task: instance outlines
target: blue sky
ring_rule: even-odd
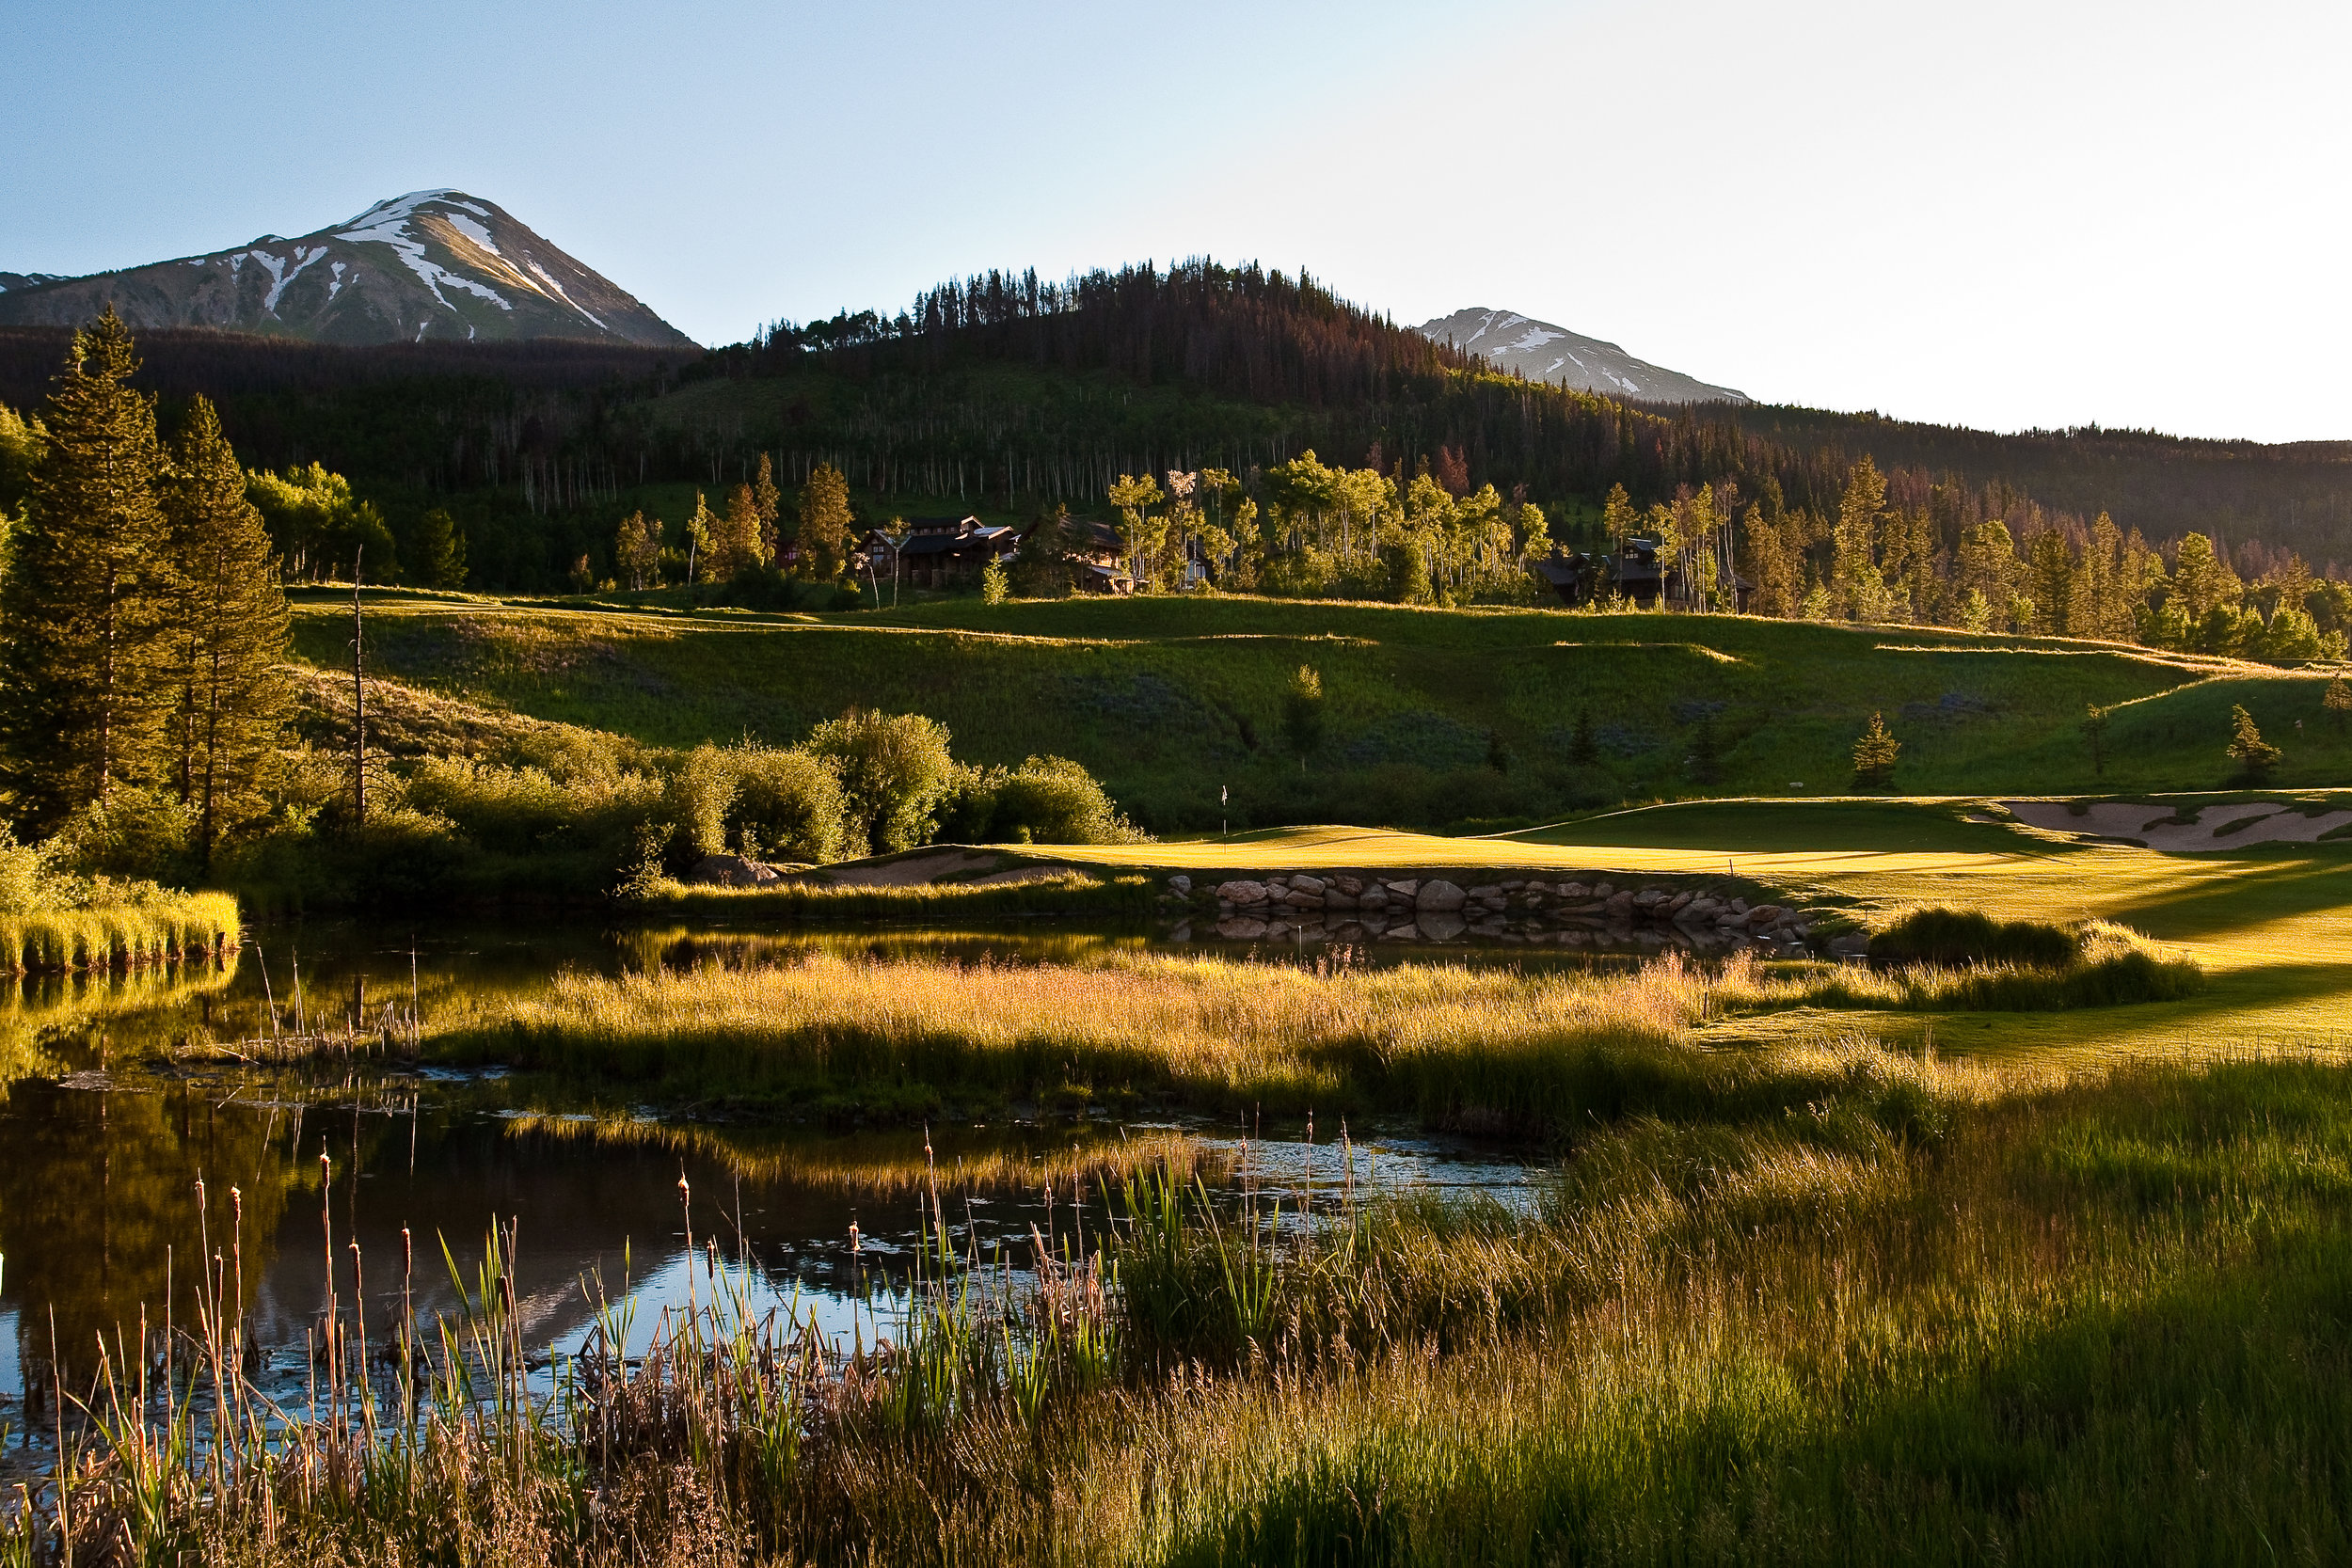
[[[2338,5],[1842,4],[1833,0],[1406,4],[951,5],[556,4],[373,6],[0,0],[0,269],[85,272],[314,230],[401,191],[448,185],[488,197],[705,341],[735,341],[768,320],[898,304],[939,278],[993,265],[1068,269],[1200,253],[1311,270],[1348,296],[1413,323],[1469,305],[1506,307],[1620,343],[1637,356],[1770,399],[2008,428],[2090,423],[2270,439],[2352,438],[2343,366],[2352,361],[2352,122],[2334,75],[2352,52],[2352,7]]]

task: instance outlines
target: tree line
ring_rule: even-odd
[[[2101,515],[2085,527],[2025,505],[2018,529],[1988,509],[1998,497],[1940,485],[1906,495],[1866,456],[1852,466],[1832,510],[1789,505],[1775,485],[1745,500],[1736,481],[1679,486],[1671,497],[1638,508],[1623,484],[1612,486],[1590,527],[1565,531],[1611,552],[1636,536],[1651,542],[1675,604],[1793,619],[1924,624],[1968,629],[2130,641],[2163,648],[2291,662],[2343,657],[2352,625],[2352,584],[2318,577],[2293,552],[2275,552],[2259,577],[2242,577],[2213,540],[2193,532],[2161,549]],[[1351,467],[1324,465],[1312,451],[1241,477],[1217,467],[1120,478],[1104,491],[1129,570],[1145,590],[1169,591],[1200,582],[1235,591],[1429,602],[1534,602],[1549,594],[1528,568],[1564,542],[1544,511],[1517,487],[1507,499],[1490,483],[1470,489],[1467,458],[1441,447],[1434,462]],[[1066,594],[1076,581],[1077,527],[1056,508],[1029,532],[1018,575],[1028,593]]]
[[[211,402],[194,398],[170,440],[161,438],[153,402],[129,385],[136,367],[130,335],[111,311],[73,337],[43,413],[33,421],[11,416],[6,435],[25,479],[22,515],[11,521],[0,587],[0,784],[16,825],[36,833],[55,832],[81,814],[105,815],[130,795],[167,795],[187,815],[202,860],[268,807],[267,790],[290,701],[279,668],[291,633],[277,554]]]

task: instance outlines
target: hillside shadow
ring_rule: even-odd
[[[2341,850],[2316,852],[2298,845],[2290,860],[2249,850],[2232,858],[2221,874],[2139,894],[2109,908],[2110,916],[2165,941],[2207,939],[2258,923],[2340,911],[2352,920],[2352,845]]]

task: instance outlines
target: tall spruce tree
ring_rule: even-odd
[[[199,855],[208,868],[219,839],[266,810],[262,790],[277,754],[292,696],[280,667],[290,640],[290,612],[278,580],[279,565],[259,511],[246,498],[246,477],[208,400],[198,397],[174,444],[162,500],[168,528],[171,723],[176,790],[191,811]]]
[[[755,505],[759,522],[763,562],[772,562],[777,556],[784,542],[780,535],[781,494],[774,481],[772,464],[769,453],[763,452],[760,457],[755,477],[752,486]]]
[[[152,778],[162,758],[164,673],[169,652],[164,610],[166,526],[158,497],[161,459],[152,404],[128,385],[136,369],[131,335],[110,308],[95,324],[75,333],[46,411],[47,438],[0,594],[0,775],[21,825],[43,830],[87,803],[107,804],[119,788]]]

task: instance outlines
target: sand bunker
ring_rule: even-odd
[[[2067,802],[2049,800],[2008,800],[2000,803],[2018,819],[2035,828],[2082,837],[2132,842],[2150,848],[2177,853],[2214,853],[2250,844],[2269,842],[2311,843],[2342,827],[2352,826],[2352,811],[2334,811],[2309,816],[2295,807],[2264,801],[2207,806],[2194,814],[2193,823],[2175,820],[2175,814],[2160,806],[2117,802],[2099,802],[2079,816]]]
[[[910,886],[933,882],[970,871],[993,867],[1001,863],[1001,856],[962,851],[947,851],[927,855],[915,855],[878,864],[854,864],[810,875],[805,879],[845,886]]]

